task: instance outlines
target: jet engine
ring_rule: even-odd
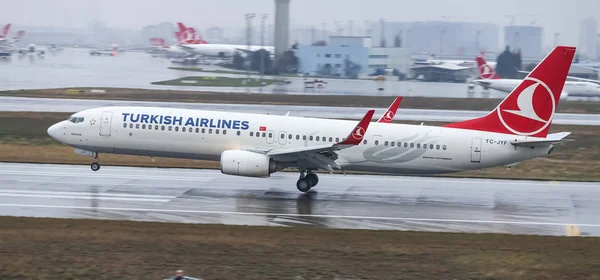
[[[256,153],[248,151],[236,150],[227,150],[222,152],[220,160],[220,169],[223,174],[253,177],[268,177],[277,170],[277,163],[268,156],[264,154]]]

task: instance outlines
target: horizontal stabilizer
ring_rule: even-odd
[[[561,132],[559,133],[548,134],[546,138],[530,139],[517,139],[510,141],[511,144],[517,146],[529,146],[533,144],[556,144],[568,140],[564,138],[571,134],[571,132]]]

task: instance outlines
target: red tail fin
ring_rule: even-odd
[[[397,97],[387,110],[380,118],[377,122],[382,123],[390,123],[392,122],[400,103],[401,103],[402,97]]]
[[[6,25],[2,30],[2,34],[0,34],[0,38],[6,38],[7,34],[8,35],[11,25],[10,23]]]
[[[445,125],[445,127],[484,131],[508,134],[539,137],[546,137],[554,114],[558,105],[564,84],[574,56],[576,48],[567,46],[558,46],[540,62],[516,88],[491,112],[485,116],[471,120]]]
[[[476,56],[476,60],[478,68],[478,75],[480,79],[500,79],[500,77],[496,74],[494,69],[486,62],[482,55]]]
[[[25,31],[24,30],[19,30],[21,31],[18,31],[15,37],[12,38],[16,40],[17,40],[21,38],[25,35]]]

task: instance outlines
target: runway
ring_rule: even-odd
[[[279,115],[284,115],[289,111],[291,116],[330,118],[361,119],[368,108],[349,107],[306,106],[247,104],[222,104],[200,103],[166,102],[132,101],[100,100],[70,99],[34,98],[16,97],[0,97],[0,111],[60,112],[75,112],[93,108],[109,106],[149,106],[224,111],[230,111]],[[439,110],[419,109],[404,109],[401,104],[394,119],[408,121],[435,121],[452,122],[475,118],[489,113],[484,111]],[[552,122],[556,124],[591,125],[595,126],[600,125],[600,117],[595,114],[577,114],[556,113]],[[376,108],[376,116],[383,114],[387,108]]]
[[[103,166],[99,172],[93,172],[86,166],[0,163],[0,215],[39,217],[82,218],[193,223],[216,223],[220,224],[342,228],[460,232],[482,232],[547,235],[565,235],[569,226],[577,226],[582,235],[600,236],[600,183],[550,182],[392,176],[320,174],[320,184],[308,194],[301,194],[295,189],[296,173],[274,173],[271,178],[248,178],[223,175],[217,170],[170,169]]]

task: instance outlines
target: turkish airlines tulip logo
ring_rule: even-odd
[[[392,122],[393,119],[395,115],[394,112],[390,111],[387,111],[383,117],[383,121],[384,120],[387,122]]]
[[[493,76],[494,78],[495,72],[493,68],[487,64],[484,64],[480,66],[479,65],[478,69],[481,78],[484,79],[491,79]]]
[[[357,139],[355,140],[360,140],[364,137],[365,131],[365,129],[359,126],[359,127],[356,128],[352,134],[353,138]]]
[[[511,94],[498,108],[497,111],[499,118],[504,127],[515,134],[525,136],[534,135],[542,131],[550,125],[556,106],[554,94],[546,84],[538,79],[534,78],[526,78],[515,90],[518,95]]]

